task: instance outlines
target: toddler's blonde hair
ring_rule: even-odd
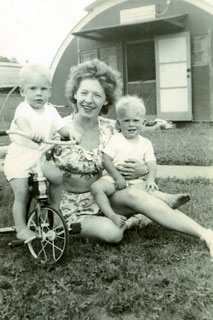
[[[116,110],[117,117],[119,117],[120,112],[127,109],[134,108],[134,109],[136,108],[140,109],[144,117],[146,113],[146,109],[144,104],[144,100],[141,98],[140,98],[137,96],[126,95],[119,99],[115,106]]]
[[[30,77],[35,76],[35,75],[38,76],[45,77],[51,85],[51,81],[52,77],[50,70],[44,66],[39,64],[26,64],[21,70],[19,74],[19,82],[20,86],[23,86],[25,82],[29,81]]]

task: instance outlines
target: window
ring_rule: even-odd
[[[112,68],[117,70],[118,69],[117,62],[117,52],[116,47],[111,47],[107,48],[103,48],[99,49],[99,56],[100,60],[105,62],[108,65],[112,67]]]
[[[192,38],[192,66],[208,66],[209,64],[209,42],[208,35],[205,35],[201,36],[196,36]]]
[[[97,58],[98,58],[98,54],[96,49],[92,50],[90,50],[82,51],[80,53],[80,61],[81,63],[84,62]]]
[[[97,58],[104,62],[108,65],[115,69],[118,69],[117,60],[117,48],[115,47],[108,47],[106,48],[99,48],[91,50],[82,50],[80,53],[80,62],[83,62],[91,60],[95,58]]]
[[[144,81],[155,80],[156,76],[155,75],[155,60],[154,45],[154,41],[150,41],[148,42],[132,43],[127,45],[127,56],[128,78],[128,82],[139,81]]]

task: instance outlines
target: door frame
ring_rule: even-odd
[[[155,37],[155,51],[156,73],[156,83],[157,111],[157,116],[164,119],[174,121],[191,121],[192,119],[192,94],[191,71],[191,56],[190,37],[190,33],[191,32],[188,31],[184,32],[169,34]],[[161,109],[161,102],[160,89],[161,91],[160,82],[160,73],[159,50],[158,48],[159,40],[164,39],[166,39],[178,37],[182,37],[185,36],[186,40],[186,57],[187,71],[186,69],[188,96],[187,94],[188,107],[187,111],[168,112],[162,112]],[[179,61],[175,62],[173,63],[179,63],[177,62]]]

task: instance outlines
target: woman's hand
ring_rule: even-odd
[[[117,168],[121,174],[125,177],[126,180],[130,180],[135,179],[139,177],[141,177],[147,174],[148,173],[147,166],[144,164],[143,164],[138,160],[131,158],[129,159],[128,159],[123,163],[117,165]]]

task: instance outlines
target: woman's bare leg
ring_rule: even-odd
[[[184,193],[172,194],[166,193],[158,190],[154,190],[154,191],[149,192],[152,196],[161,200],[167,203],[171,208],[176,209],[180,207],[182,205],[186,203],[190,200],[190,196],[188,193]],[[146,192],[145,187],[143,182],[141,183],[136,184],[133,186],[132,187],[140,189]]]
[[[213,232],[203,227],[186,215],[178,210],[171,209],[166,203],[158,199],[153,197],[147,193],[141,190],[133,188],[128,188],[115,193],[111,196],[111,204],[115,211],[119,213],[125,214],[129,214],[131,209],[133,213],[136,212],[141,213],[145,215],[152,220],[156,222],[166,228],[197,237],[206,241],[206,243],[210,250],[211,254],[213,258]]]
[[[89,215],[91,216],[86,216],[80,221],[81,225],[81,233],[76,237],[86,238],[97,241],[110,243],[114,243],[114,244],[118,243],[122,240],[124,231],[125,231],[126,227],[120,228],[115,225],[111,220],[103,216]]]
[[[178,210],[175,210],[171,208],[164,202],[159,199],[155,198],[149,194],[144,191],[133,188],[127,188],[129,189],[122,190],[113,194],[111,198],[111,204],[116,212],[120,212],[122,211],[125,216],[124,208],[127,208],[126,212],[129,213],[131,209],[133,212],[142,213],[152,220],[165,227],[173,230],[199,237],[202,235],[205,228],[202,227],[193,220]]]

